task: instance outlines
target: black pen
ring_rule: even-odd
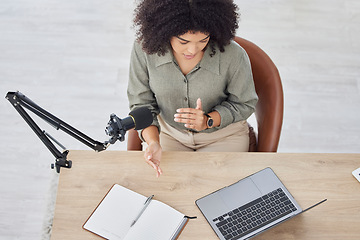
[[[143,208],[141,210],[137,216],[132,223],[130,227],[131,227],[136,223],[147,207],[150,203],[152,199],[154,196],[155,195],[150,195],[152,196],[148,197],[144,204]]]

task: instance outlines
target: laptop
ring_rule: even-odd
[[[233,184],[218,190],[197,200],[196,204],[217,235],[222,240],[229,240],[248,239],[282,222],[300,214],[326,201],[325,199],[308,208],[303,210],[283,184],[271,168],[266,168]]]

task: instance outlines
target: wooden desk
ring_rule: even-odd
[[[218,239],[194,203],[199,198],[213,191],[235,182],[249,175],[266,167],[271,167],[303,208],[307,207],[327,197],[327,202],[301,215],[259,235],[255,239],[359,239],[360,233],[360,183],[352,176],[351,172],[360,166],[360,154],[296,154],[274,153],[202,153],[164,152],[161,166],[164,172],[160,178],[156,178],[155,171],[144,162],[141,152],[131,152],[109,151],[98,153],[90,151],[71,151],[68,159],[73,161],[73,169],[61,169],[52,233],[52,239],[102,239],[82,229],[82,225],[112,185],[117,183],[146,196],[155,194],[154,199],[162,201],[189,216],[197,216],[198,218],[190,221],[180,236],[179,240],[197,239],[206,240]]]

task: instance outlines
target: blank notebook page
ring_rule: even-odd
[[[137,193],[123,187],[115,184],[97,208],[96,210],[88,220],[84,226],[84,228],[99,235],[109,239],[115,239],[119,240],[124,239],[124,237],[127,233],[133,220],[134,220],[142,208],[147,198]]]

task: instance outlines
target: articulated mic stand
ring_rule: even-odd
[[[112,114],[105,130],[107,135],[112,136],[109,140],[102,143],[94,140],[48,112],[40,107],[20,92],[8,92],[6,97],[22,117],[50,151],[56,157],[55,164],[50,165],[52,169],[56,166],[56,170],[59,174],[61,167],[71,168],[72,164],[72,161],[66,159],[69,151],[47,133],[39,128],[39,127],[28,114],[24,109],[25,108],[31,111],[54,127],[57,130],[61,130],[70,135],[91,148],[98,152],[106,150],[109,145],[114,143],[118,140],[123,141],[127,129],[122,126],[122,120],[114,114]],[[51,141],[52,140],[65,150],[61,153]]]

